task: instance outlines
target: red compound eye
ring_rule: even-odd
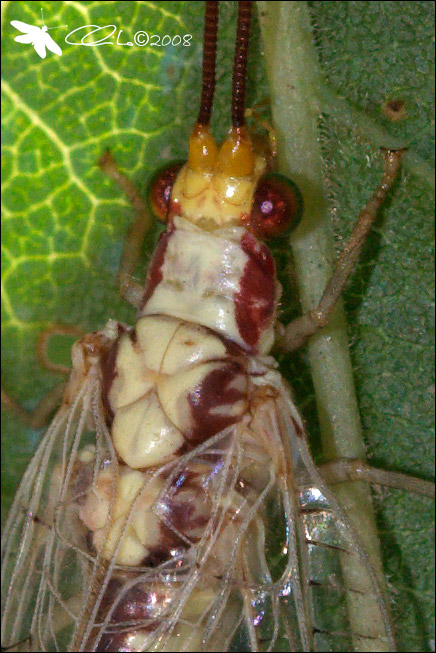
[[[277,173],[270,172],[261,177],[255,190],[251,212],[247,219],[247,228],[258,237],[262,239],[267,239],[281,236],[295,228],[298,224],[301,218],[303,210],[303,201],[301,193],[296,185],[286,177]]]
[[[147,198],[151,209],[158,220],[166,222],[172,187],[176,177],[185,162],[186,161],[174,161],[157,171],[150,180],[147,194]]]

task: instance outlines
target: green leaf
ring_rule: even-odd
[[[133,323],[134,311],[120,300],[114,281],[122,245],[133,212],[118,189],[95,165],[104,148],[110,147],[120,166],[142,191],[150,174],[166,159],[185,157],[188,134],[196,117],[200,83],[203,4],[184,2],[3,2],[2,9],[3,87],[3,259],[2,286],[4,387],[30,409],[59,378],[39,366],[36,356],[37,335],[53,323],[76,325],[87,331],[101,328],[110,317]],[[428,314],[433,295],[432,73],[433,2],[314,2],[310,3],[320,64],[316,93],[320,100],[319,110],[306,112],[308,124],[319,116],[327,187],[330,194],[332,225],[339,246],[380,177],[379,145],[407,145],[409,149],[402,177],[372,233],[360,265],[345,295],[359,407],[369,456],[375,465],[430,478],[432,471],[432,323]],[[428,500],[384,489],[377,494],[378,521],[400,650],[428,651],[433,634],[432,608],[432,505]],[[64,44],[67,32],[86,24],[114,25],[123,30],[120,41],[125,43],[141,30],[160,35],[192,34],[191,46],[164,47],[103,45],[97,48]],[[2,496],[7,506],[42,431],[29,431],[11,414],[4,411]],[[227,125],[235,4],[222,2],[217,106],[214,116],[215,133],[222,138]],[[294,385],[310,432],[316,439],[318,430],[312,386],[307,371],[306,352],[282,360],[284,375]],[[63,50],[61,58],[50,52],[42,61],[30,44],[16,43],[12,19],[41,27],[40,6],[51,35]],[[251,48],[249,104],[266,97],[259,29],[254,25]],[[283,318],[287,320],[296,312],[287,243],[275,248],[284,289]],[[405,119],[394,122],[386,114],[386,103],[392,99],[405,101]],[[59,341],[50,358],[68,360],[68,346]],[[156,234],[151,235],[138,274],[142,279]],[[294,156],[301,161],[306,152],[296,151]]]

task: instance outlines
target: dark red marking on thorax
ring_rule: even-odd
[[[189,544],[177,534],[180,533],[192,543],[199,541],[210,519],[210,504],[204,488],[202,475],[186,468],[173,479],[169,492],[159,503],[159,508],[165,516],[165,523],[161,521],[159,527],[159,545],[150,548],[148,557],[144,560],[144,565],[154,567],[169,560],[174,555],[174,551],[181,551],[189,548]]]
[[[162,270],[168,245],[173,232],[173,228],[171,225],[161,236],[157,245],[154,251],[148,272],[145,290],[140,308],[143,308],[152,295],[156,287],[163,280],[163,274]]]
[[[109,427],[112,423],[114,415],[109,400],[109,394],[113,381],[117,375],[116,368],[116,364],[119,346],[120,337],[125,333],[129,333],[134,343],[136,339],[136,331],[118,322],[118,337],[109,348],[102,352],[100,359],[100,363],[102,374],[102,399],[105,412],[106,422]]]
[[[233,361],[223,362],[221,367],[213,370],[189,393],[189,400],[194,426],[185,436],[190,443],[196,445],[222,430],[240,420],[241,414],[231,415],[232,404],[247,399],[246,391],[242,390],[245,384],[241,377],[245,376],[246,372],[242,365]],[[226,415],[226,405],[229,409]],[[239,381],[236,388],[235,381]]]
[[[167,517],[167,523],[193,542],[197,541],[201,538],[203,529],[207,526],[210,518],[210,511],[211,507],[208,502],[202,483],[202,476],[187,469],[180,473],[173,483],[172,491],[166,500],[166,508],[165,513]]]
[[[240,292],[234,295],[236,321],[241,336],[252,352],[256,353],[261,334],[269,327],[273,319],[276,300],[276,282],[274,261],[271,253],[267,246],[259,242],[251,234],[245,233],[241,240],[242,249],[247,255],[249,259],[246,264],[240,282]]]

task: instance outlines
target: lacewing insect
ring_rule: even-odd
[[[218,616],[216,618],[218,619],[224,633],[220,633],[220,636],[226,638],[225,641],[228,641],[230,636],[229,633],[232,632],[232,628],[234,627],[236,628],[235,624],[232,624],[228,614],[229,610],[233,605],[237,606],[237,600],[235,604],[231,603],[235,598],[231,595],[230,597],[226,597],[227,603],[224,602],[224,596],[226,592],[232,593],[233,588],[231,583],[228,581],[226,584],[223,580],[223,586],[222,584],[223,592],[223,596],[219,596],[220,600],[216,601],[218,611],[223,608],[224,614],[217,613]],[[285,602],[286,607],[290,605],[288,600],[286,597],[286,591],[290,588],[284,587],[284,589],[281,594],[282,595],[273,598],[269,597],[269,599],[262,596],[256,596],[256,600],[254,602],[255,605],[251,608],[247,607],[243,607],[245,611],[250,609],[253,611],[253,615],[255,615],[255,619],[248,620],[248,622],[253,624],[252,630],[255,631],[260,625],[260,629],[261,628],[265,627],[265,619],[262,623],[262,618],[258,617],[264,608],[262,607],[265,601],[271,600],[271,604],[268,609],[270,609],[274,614],[274,601],[281,602]],[[267,648],[274,637],[274,632],[268,632],[268,627],[265,633],[262,633],[262,635],[258,635],[254,632],[249,632],[248,635],[251,640],[252,648],[256,651],[256,646],[260,648],[265,645],[265,648]],[[198,619],[198,615],[186,614],[180,606],[181,606],[180,602],[176,603],[179,607],[179,616],[181,615],[180,619],[181,620],[177,621],[177,616],[174,615],[174,611],[172,614],[172,618],[178,626],[173,626],[173,633],[175,628],[180,628],[182,633],[183,627],[184,626],[189,629],[190,625],[192,627],[190,620],[197,618]],[[31,522],[31,527],[35,530],[40,530],[43,534],[47,527],[47,522],[51,521],[49,519],[45,520],[41,518],[37,513]],[[213,600],[210,597],[211,588],[206,586],[202,591],[198,593],[198,598],[200,602],[204,600],[204,601]],[[170,630],[171,626],[170,626],[162,620],[159,625],[160,628],[163,633],[163,637],[171,638]],[[195,635],[191,632],[185,637],[185,644],[189,651],[190,641],[191,645],[195,646]],[[59,618],[59,611],[54,613],[52,621],[50,628],[54,628],[55,632],[53,634],[54,638],[58,636],[56,623]],[[246,580],[245,585],[243,584],[239,587],[242,587],[242,593],[245,592],[248,597],[251,597],[252,588],[250,583]],[[64,612],[68,613],[69,609],[73,614],[75,613],[74,596],[72,598],[71,604],[66,605]],[[203,451],[206,462],[209,461],[211,456],[216,456],[218,459],[219,452],[211,453],[208,449],[205,454]],[[90,454],[92,459],[92,455],[88,450],[80,455],[82,456],[81,460],[86,465],[86,456]],[[264,583],[265,584],[259,583],[265,592],[271,591],[271,587]],[[214,636],[213,628],[209,625],[209,630],[207,636],[211,638]],[[300,635],[295,636],[298,641],[298,638],[304,630],[302,627],[297,625],[296,631],[300,630]],[[101,639],[108,636],[109,628],[106,628],[101,638]],[[100,565],[100,572],[104,571],[106,574],[107,570],[104,567],[104,565]],[[119,630],[120,622],[115,620],[116,626],[118,629],[117,633],[119,636]],[[53,609],[56,611],[56,600],[55,600],[51,607]],[[225,461],[220,460],[218,465],[225,466]],[[155,569],[156,565],[159,570],[162,575],[162,569],[160,569],[158,564],[154,561]],[[205,614],[207,618],[207,610],[204,606],[200,605],[200,609],[206,610]],[[62,579],[58,577],[57,581],[61,583],[58,587],[61,588],[62,583]],[[322,638],[323,635],[320,631],[317,635],[318,639]],[[216,646],[222,646],[223,639],[222,638]],[[163,488],[160,489],[164,496],[167,490]],[[250,567],[248,567],[245,572],[247,574],[251,573]],[[120,581],[120,575],[116,576],[115,574],[115,580]],[[270,620],[271,625],[276,623],[274,618]],[[306,642],[302,644],[304,648],[308,647],[308,643]],[[233,462],[233,458],[227,458],[227,466],[230,460]],[[301,615],[301,609],[300,612],[300,619],[306,619],[307,615],[303,618]],[[159,597],[159,592],[154,593],[158,599]],[[98,648],[94,650],[113,650],[111,649],[98,649]],[[255,624],[256,618],[259,619],[259,623]],[[298,609],[296,612],[297,616],[296,618],[298,623]],[[286,633],[287,638],[291,636],[290,633]],[[250,604],[250,598],[245,600]],[[274,631],[275,625],[271,626],[272,630]],[[205,464],[202,458],[200,463]],[[150,487],[153,492],[153,487],[152,483]],[[326,632],[324,635],[325,637],[329,636]],[[225,498],[223,494],[222,499],[224,502]],[[180,481],[181,484],[180,487],[183,487],[183,483]],[[316,592],[312,588],[312,594]],[[110,615],[106,618],[110,621]],[[230,500],[227,496],[227,501],[231,501]],[[207,590],[209,590],[209,598],[208,595]],[[88,636],[94,636],[93,632],[92,634]],[[188,595],[189,591],[185,590]],[[195,612],[194,607],[191,609]],[[197,650],[196,648],[190,649],[193,650]],[[199,461],[195,461],[196,465]],[[128,588],[124,591],[128,592]],[[195,604],[195,600],[191,603]],[[224,604],[224,608],[220,607]],[[46,609],[50,609],[48,605]],[[146,626],[150,626],[149,622]],[[68,628],[67,624],[64,628]],[[279,636],[283,636],[281,632]],[[167,643],[167,647],[171,645]],[[174,650],[169,648],[166,650]],[[292,624],[294,627],[295,629],[295,624]],[[121,600],[119,599],[118,605]],[[219,474],[217,471],[217,477]],[[177,479],[178,483],[179,481],[178,477]],[[217,578],[218,576],[221,574],[217,574]],[[218,577],[217,580],[221,580]],[[280,606],[280,612],[282,609]],[[148,650],[147,648],[142,650]],[[218,446],[216,444],[216,449]],[[201,474],[201,469],[199,473]],[[116,600],[114,602],[116,605]],[[299,644],[294,644],[297,646]],[[239,493],[238,495],[240,500]],[[180,534],[183,535],[183,532]],[[291,593],[292,594],[291,590],[289,590]],[[170,612],[168,613],[171,616]],[[321,631],[321,628],[318,629]],[[84,510],[86,511],[86,507]],[[291,597],[291,601],[293,600]],[[41,624],[44,628],[43,624]],[[36,524],[36,526],[33,525]],[[44,535],[41,536],[44,537]],[[167,567],[168,570],[168,564]],[[170,600],[170,598],[167,599]],[[114,623],[114,621],[111,622]],[[194,642],[194,644],[191,643]]]

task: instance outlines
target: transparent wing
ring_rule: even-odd
[[[290,633],[298,633],[290,650],[302,650],[333,651],[368,650],[395,651],[395,646],[388,610],[375,572],[347,516],[319,474],[312,460],[301,419],[283,382],[279,382],[280,396],[275,402],[275,413],[270,416],[270,430],[278,429],[289,469],[281,482],[281,501],[287,526],[287,537],[282,550],[288,553],[280,596],[280,614],[284,624],[277,630],[287,642],[291,640]],[[274,645],[281,651],[280,636]]]
[[[27,24],[21,21],[16,20],[12,20],[14,21],[11,21],[11,25],[20,31],[24,33],[32,34],[32,35],[36,37],[36,36],[40,31],[41,33],[41,28]]]
[[[71,621],[71,609],[67,604],[76,603],[79,591],[73,582],[74,576],[67,578],[72,566],[68,563],[69,547],[62,547],[59,541],[59,526],[72,517],[69,496],[71,480],[77,461],[78,447],[93,438],[92,430],[88,429],[93,413],[92,402],[98,400],[98,384],[86,378],[70,406],[64,404],[53,421],[26,471],[10,512],[2,540],[2,631],[3,645],[10,646],[27,641],[30,633],[38,633],[36,642],[33,636],[29,650],[67,650],[45,648],[43,644],[46,634],[47,610],[56,612],[57,618],[66,622]],[[74,532],[73,546],[80,547],[80,542]],[[69,529],[74,530],[75,520]]]
[[[67,396],[26,472],[6,526],[3,547],[3,646],[36,651],[215,651],[238,650],[267,651],[350,651],[371,640],[385,646],[371,650],[394,650],[387,613],[374,573],[345,515],[319,475],[310,458],[300,418],[280,379],[271,395],[261,388],[262,400],[254,402],[247,418],[166,464],[146,470],[132,470],[120,462],[114,453],[98,374],[88,373]],[[356,628],[356,616],[363,611],[374,633]]]
[[[241,544],[272,482],[248,499],[238,491],[242,469],[248,463],[241,444],[243,436],[238,427],[229,428],[177,459],[145,473],[132,470],[119,463],[112,449],[109,432],[106,426],[99,382],[88,379],[82,383],[73,402],[56,416],[27,471],[15,500],[5,531],[3,547],[3,646],[21,650],[50,651],[103,651],[124,650],[127,641],[132,650],[226,650],[243,619],[245,606],[241,591]],[[142,564],[128,565],[132,541],[145,546]],[[88,528],[105,497],[107,501],[107,521],[98,528]],[[134,485],[124,485],[124,479],[134,477]]]
[[[116,331],[92,333],[73,345],[73,370],[60,408],[39,446],[24,476],[14,500],[2,537],[2,646],[16,650],[67,650],[71,631],[83,605],[83,588],[87,581],[84,576],[86,565],[82,556],[87,555],[86,531],[79,524],[77,501],[80,500],[82,475],[87,472],[92,474],[101,462],[101,455],[114,462],[115,457],[105,421],[105,415],[101,400],[101,376],[100,363],[101,351],[109,349],[116,338]]]
[[[47,48],[48,49],[55,54],[59,56],[62,54],[62,51],[58,44],[54,41],[52,37],[46,32],[44,35],[44,43]]]

